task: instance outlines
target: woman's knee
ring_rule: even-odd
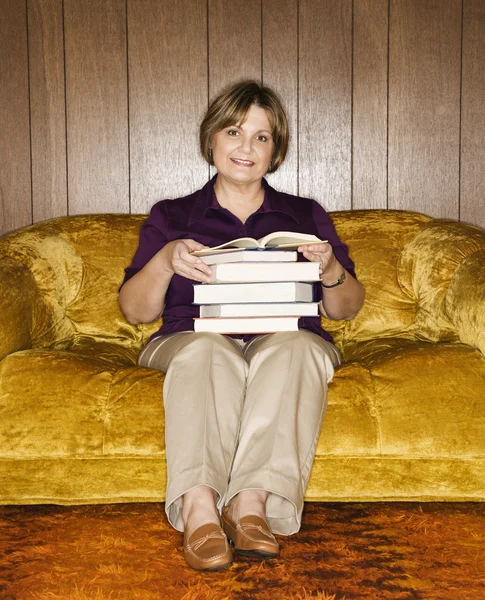
[[[315,334],[312,333],[305,330],[300,330],[296,331],[280,332],[267,336],[260,347],[271,347],[269,346],[281,347],[282,349],[295,351],[303,354],[315,348],[319,348],[321,338]]]
[[[231,372],[236,371],[245,374],[247,367],[246,361],[239,346],[234,341],[227,337],[217,333],[207,332],[196,332],[191,335],[182,348],[179,348],[171,361],[171,366],[179,365],[191,366],[194,372],[201,368],[211,369],[217,367],[229,368]]]

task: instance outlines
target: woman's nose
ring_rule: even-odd
[[[241,150],[246,153],[250,153],[252,149],[252,138],[249,136],[243,136],[241,139]]]

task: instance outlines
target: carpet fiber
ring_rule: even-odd
[[[181,550],[182,536],[167,525],[161,504],[136,504],[65,507],[52,506],[0,507],[0,599],[5,600],[44,599],[53,600],[151,600],[168,598],[172,600],[277,600],[281,599],[360,600],[477,600],[485,598],[485,504],[465,503],[421,503],[330,504],[306,503],[301,532],[291,537],[279,536],[281,555],[278,559],[256,560],[237,556],[230,568],[212,573],[198,573],[186,567]]]

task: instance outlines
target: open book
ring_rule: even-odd
[[[257,239],[248,237],[238,238],[214,247],[192,252],[193,255],[200,256],[221,252],[236,251],[241,249],[256,250],[287,249],[293,249],[305,244],[321,243],[327,240],[321,240],[312,234],[308,234],[284,231],[269,234],[257,240]]]

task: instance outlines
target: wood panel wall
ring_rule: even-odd
[[[313,197],[329,210],[372,208],[408,209],[485,226],[485,0],[245,0],[181,0],[175,3],[161,0],[1,0],[0,13],[0,233],[60,215],[101,212],[146,213],[156,200],[190,193],[205,183],[212,172],[198,151],[198,126],[211,99],[227,84],[245,77],[260,80],[278,91],[288,111],[292,139],[287,161],[269,180],[278,189]]]

